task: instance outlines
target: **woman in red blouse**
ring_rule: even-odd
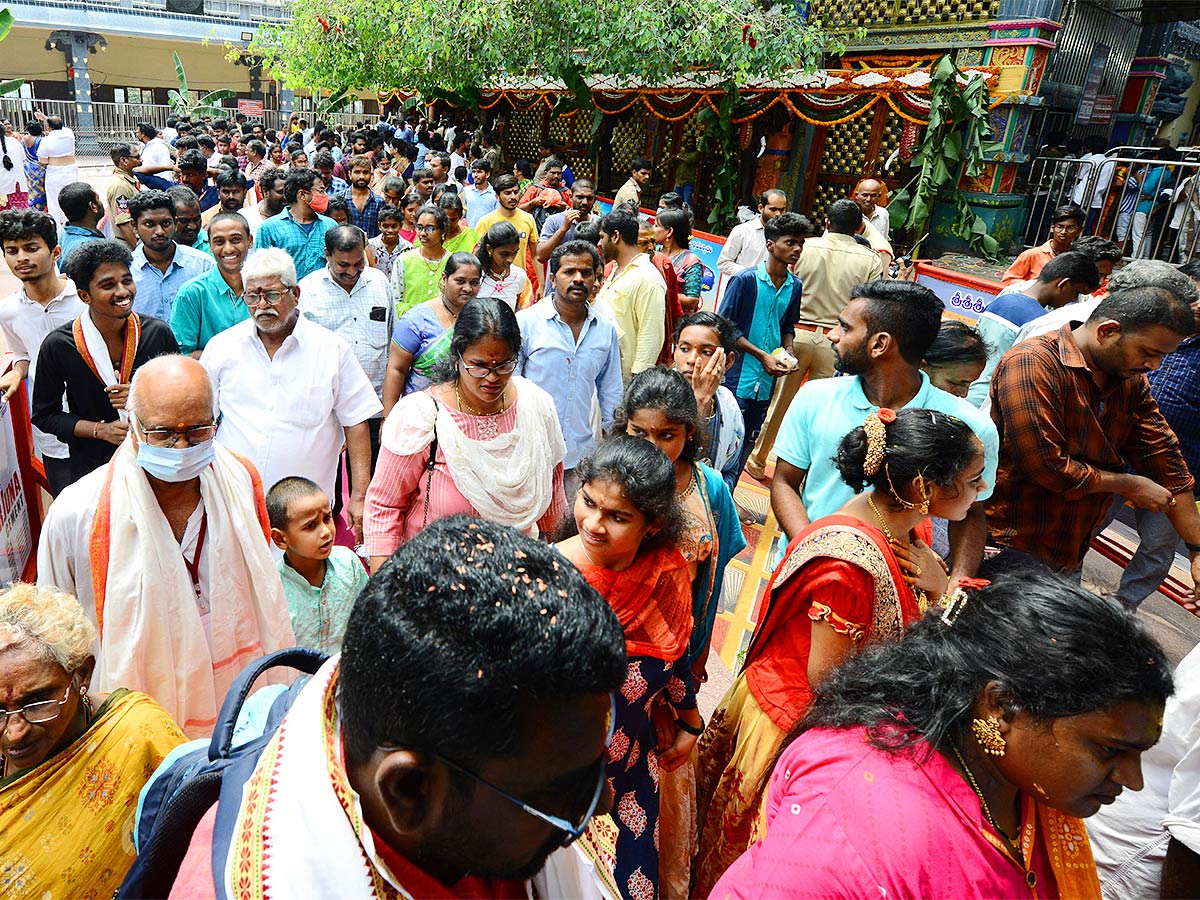
[[[912,531],[930,515],[961,521],[983,487],[983,446],[963,421],[928,409],[878,410],[841,441],[836,462],[844,480],[859,492],[839,512],[816,521],[794,538],[767,588],[767,596],[741,672],[720,705],[699,744],[698,807],[701,835],[691,895],[707,897],[717,879],[752,842],[759,813],[761,785],[785,736],[810,704],[813,686],[852,653],[869,642],[894,640],[947,590],[946,564]]]

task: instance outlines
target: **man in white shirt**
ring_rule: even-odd
[[[388,277],[379,269],[366,266],[364,233],[355,226],[339,226],[326,232],[325,241],[327,265],[303,278],[299,283],[302,316],[339,335],[347,342],[379,398],[382,394],[392,332],[395,324],[393,295]],[[382,408],[379,414],[368,419],[371,441],[371,461],[372,471],[378,457]],[[340,488],[333,498],[335,514],[340,510]]]
[[[1107,147],[1107,140],[1102,135],[1091,135],[1084,142],[1087,153],[1082,156],[1072,194],[1072,203],[1090,212],[1083,232],[1091,233],[1104,205],[1109,187],[1115,171],[1116,163],[1108,160],[1105,154]]]
[[[200,360],[211,375],[222,419],[218,436],[224,446],[249,458],[259,468],[266,488],[288,475],[300,475],[315,481],[332,498],[343,445],[347,448],[354,487],[346,510],[357,540],[362,540],[362,511],[370,475],[371,453],[368,420],[381,416],[382,403],[346,341],[326,328],[299,316],[299,291],[293,259],[282,249],[269,247],[250,256],[243,270],[244,298],[252,317],[210,339]]]
[[[51,331],[76,319],[86,309],[72,281],[59,273],[57,266],[60,250],[55,222],[48,214],[32,209],[0,212],[0,247],[10,271],[22,284],[22,289],[0,301],[0,330],[13,356],[13,365],[8,374],[0,378],[0,401],[9,402],[23,380],[29,378],[31,395],[40,346]],[[63,442],[35,427],[33,431],[34,444],[42,459],[52,495],[57,496],[71,481],[68,447]]]
[[[767,254],[766,242],[763,230],[766,222],[787,210],[787,196],[782,190],[772,189],[763,193],[759,202],[759,215],[749,221],[734,227],[722,249],[717,264],[720,272],[730,277],[747,268],[751,268],[766,260]]]
[[[1141,754],[1142,790],[1123,792],[1113,803],[1086,820],[1104,900],[1156,900],[1160,897],[1192,897],[1200,884],[1200,646],[1187,654],[1174,673],[1176,693],[1168,700],[1162,719],[1162,735],[1154,747]]]
[[[287,606],[262,523],[266,516],[262,485],[253,466],[218,444],[212,385],[204,369],[190,357],[167,355],[148,361],[135,372],[129,392],[130,429],[111,461],[68,487],[51,506],[42,531],[38,555],[38,583],[74,594],[98,630],[97,661],[91,685],[98,693],[125,687],[152,695],[192,739],[211,733],[220,705],[236,674],[250,661],[295,643]]]
[[[857,202],[862,209],[866,222],[871,225],[886,242],[890,239],[890,215],[886,208],[879,206],[878,202],[882,196],[883,186],[879,180],[867,178],[860,181],[856,187],[851,198]]]
[[[166,190],[174,183],[174,162],[169,145],[159,136],[153,125],[144,122],[137,125],[138,138],[142,141],[141,164],[132,171],[143,185],[151,189]]]

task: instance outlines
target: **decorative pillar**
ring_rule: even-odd
[[[51,33],[44,46],[47,51],[59,50],[63,52],[66,63],[66,74],[71,86],[76,115],[75,133],[77,153],[84,155],[101,155],[103,151],[98,142],[91,92],[91,83],[88,62],[89,54],[106,48],[106,39],[100,35],[92,32],[58,30]]]
[[[284,86],[280,82],[279,101],[279,107],[280,121],[278,127],[282,130],[286,129],[291,116],[295,109],[295,93],[293,89]]]
[[[235,65],[248,68],[249,86],[249,99],[261,101],[265,100],[262,86],[263,64],[263,57],[243,52],[235,61]]]
[[[961,179],[959,183],[973,209],[987,224],[989,233],[1005,250],[1023,232],[1027,196],[1015,191],[1018,166],[1029,159],[1026,146],[1034,110],[1045,102],[1038,93],[1050,54],[1055,48],[1055,36],[1063,24],[1048,19],[1032,18],[992,22],[987,26],[991,36],[985,43],[982,64],[1000,68],[999,79],[992,89],[992,99],[1002,98],[989,115],[993,142],[1000,144],[978,177]],[[930,226],[938,238],[937,245],[944,249],[963,249],[966,245],[965,235],[955,235],[952,228],[956,214],[951,204],[940,203]]]
[[[1170,60],[1162,57],[1137,57],[1132,60],[1131,69],[1118,109],[1113,136],[1113,144],[1147,145],[1157,132],[1161,122],[1151,113],[1160,85],[1165,79]]]

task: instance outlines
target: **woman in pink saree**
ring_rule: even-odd
[[[1164,702],[1173,690],[1170,666],[1162,649],[1129,612],[1050,574],[1023,573],[980,588],[977,581],[954,592],[942,610],[932,610],[897,643],[880,645],[852,658],[817,688],[813,704],[783,747],[766,792],[766,835],[735,862],[713,888],[711,898],[909,897],[914,898],[1100,898],[1100,888],[1083,822],[1125,789],[1141,789],[1140,754],[1158,740]]]

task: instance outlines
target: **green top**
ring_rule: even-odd
[[[217,334],[251,317],[247,307],[224,280],[219,269],[215,268],[186,282],[176,295],[169,323],[183,355],[204,349],[208,341]]]
[[[435,263],[422,257],[419,246],[400,254],[393,264],[392,275],[393,296],[396,298],[395,307],[397,321],[409,310],[420,304],[437,298],[440,294],[440,281],[449,253],[444,253],[440,260]]]
[[[461,251],[466,252],[473,253],[480,239],[476,231],[469,226],[465,226],[463,231],[454,237],[444,242],[444,248],[447,254]]]
[[[327,561],[324,581],[320,587],[315,587],[292,567],[285,554],[277,563],[281,578],[297,645],[333,654],[340,651],[349,615],[356,599],[368,580],[367,572],[362,562],[352,550],[344,546],[335,545]]]

